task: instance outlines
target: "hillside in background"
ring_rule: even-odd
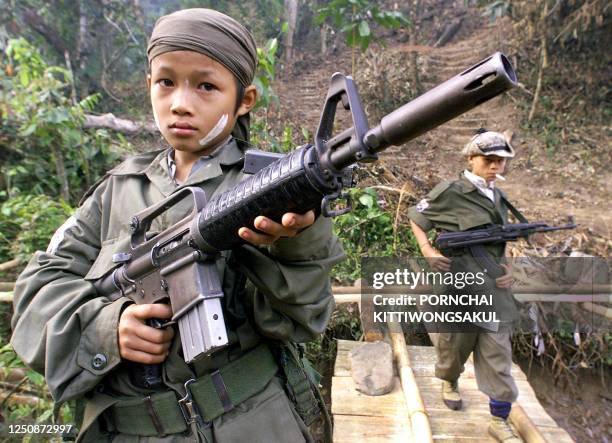
[[[372,124],[376,121],[370,116],[379,117],[383,115],[377,107],[390,95],[401,95],[402,86],[409,87],[408,70],[410,51],[415,48],[418,52],[419,74],[423,91],[428,90],[496,51],[503,51],[514,63],[521,86],[400,147],[392,147],[382,154],[380,163],[368,167],[361,184],[384,184],[404,191],[409,198],[403,197],[408,205],[419,199],[440,180],[454,179],[466,164],[459,152],[476,130],[482,127],[509,133],[518,156],[509,164],[505,182],[499,184],[529,219],[561,223],[573,215],[582,232],[598,237],[595,244],[609,248],[612,228],[612,213],[610,206],[612,187],[612,159],[609,139],[611,126],[604,124],[605,114],[609,114],[609,103],[587,110],[587,124],[562,126],[567,102],[577,102],[585,88],[572,89],[559,86],[554,97],[545,97],[545,103],[536,108],[536,120],[547,123],[539,125],[526,124],[534,92],[532,84],[533,68],[525,58],[526,48],[518,48],[520,29],[506,16],[493,21],[483,15],[485,8],[457,6],[457,2],[425,1],[424,12],[430,2],[446,20],[440,20],[438,26],[422,27],[421,42],[434,42],[442,24],[461,18],[461,27],[451,41],[440,47],[429,44],[410,46],[400,32],[385,36],[384,46],[375,45],[360,57],[355,76]],[[297,64],[285,67],[275,84],[279,99],[279,114],[296,126],[315,131],[331,74],[336,71],[351,73],[350,49],[344,48],[324,59],[318,54],[306,52]],[[570,84],[594,82],[577,53],[576,60],[562,60],[565,70],[561,72],[549,71],[553,82],[563,82],[563,75],[567,76]],[[610,58],[607,54],[602,61],[603,75],[610,70]],[[558,100],[558,106],[550,105],[551,100]]]

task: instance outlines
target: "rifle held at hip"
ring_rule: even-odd
[[[447,251],[455,249],[468,248],[472,256],[485,272],[495,278],[500,277],[503,273],[499,266],[493,261],[484,247],[484,245],[491,244],[498,244],[517,240],[521,238],[528,239],[529,236],[535,233],[546,232],[569,229],[573,229],[577,226],[573,223],[556,227],[550,226],[542,222],[524,223],[497,225],[491,225],[481,229],[475,229],[457,232],[446,232],[439,235],[436,240],[436,247],[442,251]]]
[[[517,79],[511,64],[503,54],[496,53],[387,115],[375,126],[370,129],[353,79],[336,72],[332,77],[314,143],[305,145],[270,163],[232,188],[209,199],[200,188],[191,187],[183,188],[164,200],[134,216],[131,225],[131,250],[114,255],[115,268],[95,283],[99,294],[117,298],[123,295],[138,303],[170,302],[173,313],[172,321],[178,323],[185,361],[190,362],[224,347],[227,342],[221,299],[223,295],[215,264],[219,252],[240,246],[244,241],[236,234],[242,226],[253,228],[254,219],[261,214],[278,221],[285,212],[304,213],[312,209],[320,209],[322,216],[335,216],[350,210],[350,200],[342,211],[334,208],[334,201],[348,198],[342,192],[344,188],[352,186],[352,169],[356,163],[377,161],[377,153],[392,145],[400,145],[495,97],[516,85]],[[148,232],[152,221],[181,200],[189,197],[193,199],[193,210],[189,216],[161,232],[154,235]],[[353,126],[338,134],[333,134],[336,109],[340,103],[351,114]]]

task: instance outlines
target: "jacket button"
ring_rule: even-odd
[[[103,354],[97,354],[93,357],[92,362],[92,367],[97,370],[100,370],[107,366],[107,359],[105,355]]]

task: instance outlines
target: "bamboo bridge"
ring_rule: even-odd
[[[464,406],[460,411],[449,410],[443,403],[441,397],[441,381],[434,376],[435,352],[432,346],[407,346],[399,323],[389,322],[383,338],[393,346],[395,381],[394,389],[386,395],[368,396],[356,390],[351,375],[349,353],[355,348],[361,346],[364,342],[338,340],[337,353],[332,381],[331,396],[332,412],[334,423],[333,443],[380,442],[448,443],[452,442],[481,443],[494,441],[487,432],[490,416],[487,396],[477,389],[472,358],[467,362],[459,384]],[[513,363],[512,374],[519,390],[519,396],[512,409],[510,416],[511,424],[526,443],[570,443],[574,441],[566,431],[558,426],[540,404],[524,373],[517,365]],[[335,288],[334,292],[337,303],[350,302],[360,302],[354,288]],[[363,325],[365,341],[379,340],[378,331],[369,334],[368,325]],[[362,324],[365,317],[362,311]]]

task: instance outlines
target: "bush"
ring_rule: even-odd
[[[379,201],[379,197],[374,189],[370,188],[362,189],[356,188],[348,190],[353,202],[353,210],[347,214],[337,217],[334,222],[334,232],[341,240],[347,256],[346,260],[336,266],[331,275],[342,283],[349,283],[359,278],[361,272],[360,259],[365,256],[378,256],[383,257],[412,254],[419,249],[410,229],[404,225],[394,226],[394,217],[380,205],[385,201]]]
[[[0,262],[7,261],[16,257],[27,260],[34,251],[46,249],[49,240],[58,227],[73,213],[73,208],[62,200],[56,200],[44,195],[22,195],[8,200],[0,206]]]
[[[37,49],[22,39],[9,41],[0,64],[6,63],[7,67],[0,71],[0,159],[3,163],[0,169],[3,175],[6,191],[0,192],[0,198],[10,197],[25,191],[32,193],[45,193],[49,195],[60,195],[67,201],[75,202],[94,181],[120,159],[120,152],[130,151],[131,147],[121,135],[111,135],[105,130],[88,131],[83,129],[85,114],[93,110],[100,98],[98,93],[78,101],[71,91],[74,86],[71,72],[59,66],[49,66],[42,58]]]

